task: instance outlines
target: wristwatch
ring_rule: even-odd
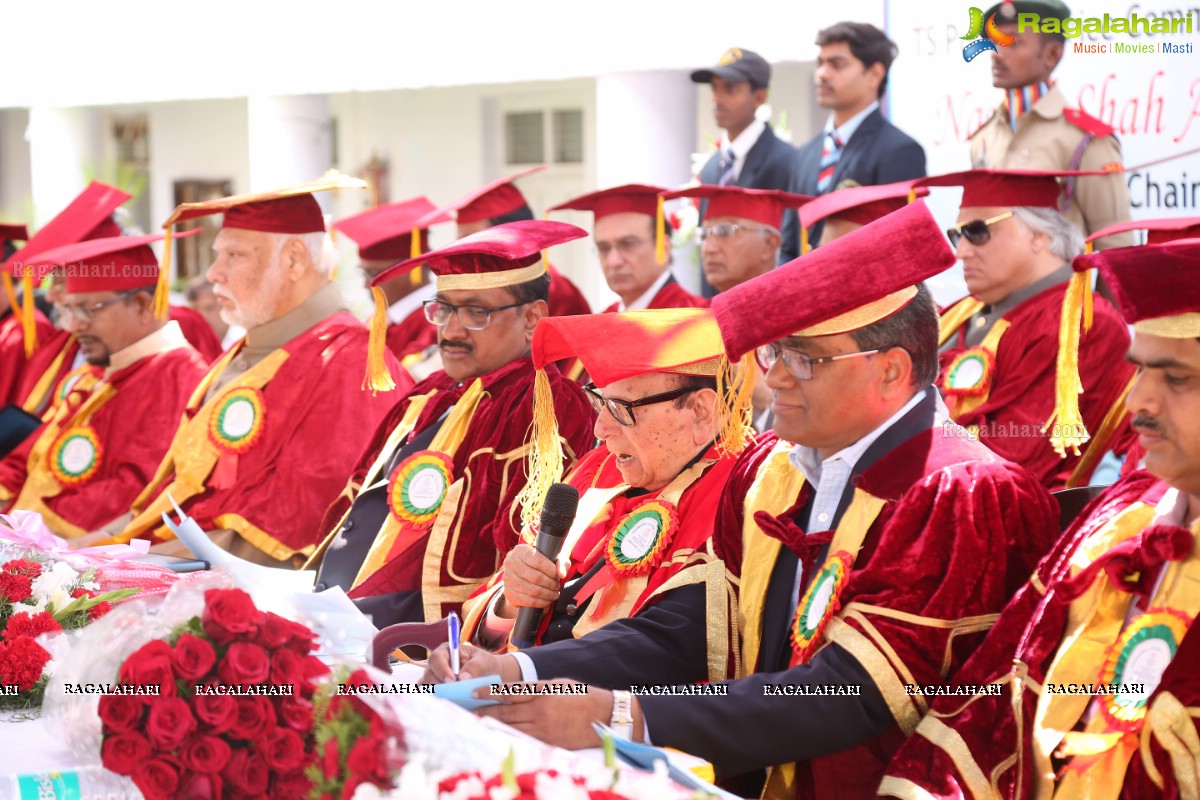
[[[633,735],[632,692],[625,690],[612,690],[613,698],[612,715],[610,721],[610,728],[617,734],[632,741]]]

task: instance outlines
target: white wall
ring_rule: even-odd
[[[29,112],[25,109],[0,110],[0,220],[19,223],[28,222],[32,211],[32,185],[30,171],[29,145],[25,138],[29,122]]]
[[[98,164],[101,158],[100,110],[94,107],[65,109],[41,107],[31,109],[29,131],[29,171],[31,178],[31,193],[36,214],[35,219],[27,221],[35,228],[39,227],[64,208],[86,185],[84,171],[87,166]]]

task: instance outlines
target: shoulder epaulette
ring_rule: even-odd
[[[1063,113],[1066,120],[1078,128],[1096,137],[1111,136],[1115,131],[1112,127],[1080,110],[1076,109],[1066,108]]]

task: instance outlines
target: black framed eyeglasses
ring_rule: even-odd
[[[440,327],[448,323],[452,314],[456,314],[459,321],[465,329],[477,331],[485,329],[489,325],[492,314],[499,311],[524,306],[528,303],[517,303],[496,307],[489,307],[477,305],[455,305],[436,300],[429,300],[422,303],[426,319],[431,323]]]
[[[582,387],[587,398],[595,411],[599,413],[606,409],[621,426],[631,427],[637,424],[633,408],[665,402],[699,391],[700,387],[684,387],[630,401],[613,398],[605,398],[593,383],[588,383]]]
[[[1015,213],[1011,210],[986,220],[973,220],[959,224],[947,230],[946,234],[952,246],[957,248],[960,239],[964,238],[973,245],[982,245],[988,242],[991,237],[990,226],[1012,217]]]
[[[837,355],[833,356],[813,357],[799,351],[783,347],[775,342],[757,347],[755,353],[757,363],[764,372],[768,371],[778,360],[782,360],[785,370],[796,380],[810,380],[813,376],[813,365],[873,355],[891,348],[883,348]]]
[[[73,319],[82,324],[87,324],[92,322],[96,313],[105,308],[127,299],[140,290],[128,290],[118,293],[116,297],[97,303],[86,305],[79,305],[60,303],[55,305],[60,314],[70,315]]]

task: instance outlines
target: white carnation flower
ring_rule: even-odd
[[[64,562],[56,562],[48,569],[43,569],[43,573],[32,581],[32,589],[34,598],[42,602],[37,603],[43,608],[48,605],[55,610],[59,610],[72,602],[71,591],[79,579],[79,573]]]

